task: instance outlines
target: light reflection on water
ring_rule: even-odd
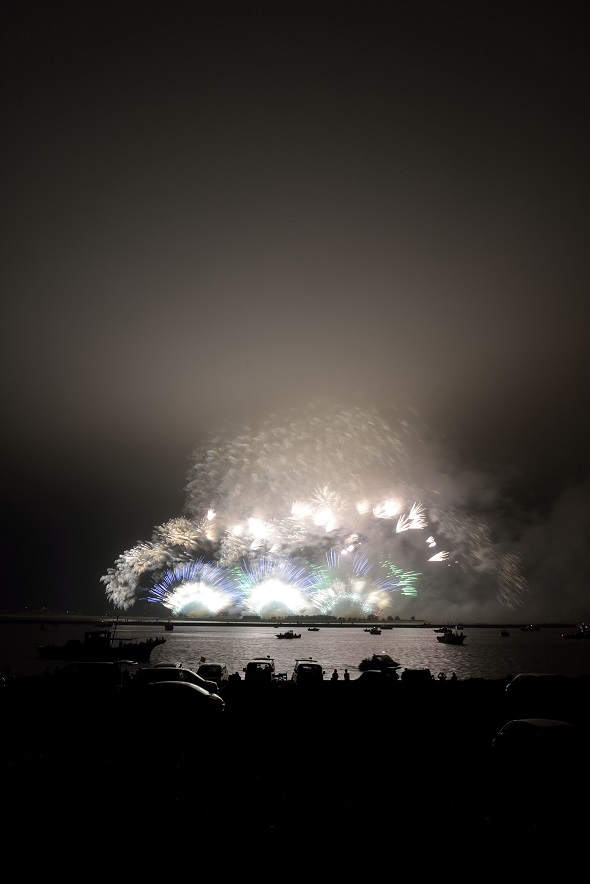
[[[447,646],[438,642],[432,628],[399,627],[383,631],[380,636],[371,636],[360,627],[322,627],[319,632],[308,632],[306,626],[294,627],[294,632],[301,632],[301,639],[277,640],[277,629],[271,626],[220,626],[199,623],[188,625],[176,624],[173,633],[165,632],[162,625],[117,625],[116,638],[164,636],[167,642],[152,651],[150,663],[181,662],[190,667],[198,667],[202,656],[211,662],[224,661],[230,672],[242,672],[250,658],[269,655],[275,659],[276,670],[290,677],[296,658],[312,657],[322,663],[328,678],[336,667],[341,678],[345,668],[356,678],[360,661],[373,653],[386,652],[404,668],[429,668],[434,676],[443,671],[448,677],[454,671],[458,678],[501,678],[521,672],[553,672],[572,676],[590,674],[590,641],[564,640],[559,628],[543,628],[537,632],[522,632],[518,627],[510,629],[510,637],[502,638],[498,628],[465,628],[466,639],[464,646]],[[42,674],[49,663],[37,658],[36,646],[45,643],[61,644],[71,638],[81,638],[86,630],[98,628],[90,624],[69,623],[40,630],[39,624],[0,623],[0,666],[11,665],[14,675]],[[50,666],[61,665],[58,661],[49,661]]]

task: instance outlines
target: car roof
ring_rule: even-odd
[[[561,727],[572,728],[575,726],[570,722],[564,721],[565,720],[542,718],[523,718],[521,719],[514,719],[506,723],[503,729],[509,726],[522,725],[541,728]]]
[[[167,687],[168,689],[179,690],[187,690],[185,689],[195,690],[199,693],[206,696],[212,696],[209,692],[200,686],[190,682],[161,680],[161,681],[152,682],[146,686],[148,690],[151,689],[163,686]]]
[[[566,678],[568,677],[557,673],[535,672],[525,672],[523,673],[517,673],[512,680],[527,678],[550,678],[559,679]]]

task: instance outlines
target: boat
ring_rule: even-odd
[[[521,632],[522,631],[539,631],[541,627],[530,624],[528,625],[524,625],[520,627]]]
[[[510,635],[509,631],[506,629],[502,629],[500,632],[500,636],[503,637],[509,637]]]
[[[438,642],[446,644],[457,645],[462,645],[466,637],[464,633],[455,631],[450,631],[443,634],[436,636]]]
[[[392,659],[390,655],[384,652],[373,654],[373,655],[362,660],[358,667],[359,671],[365,671],[370,669],[383,670],[400,669],[401,664]]]
[[[590,639],[590,628],[585,623],[581,623],[576,631],[568,633],[563,633],[561,637],[568,639]]]
[[[448,632],[452,632],[451,627],[445,626],[446,627],[435,628],[433,631],[436,633],[443,634]]]
[[[38,656],[42,659],[55,660],[105,662],[121,660],[128,660],[136,662],[147,662],[154,648],[166,642],[166,639],[162,637],[143,640],[130,639],[126,640],[116,640],[114,630],[103,629],[88,631],[84,634],[83,640],[72,639],[61,645],[48,644],[37,646]]]
[[[164,627],[166,631],[173,631],[174,629],[174,625],[169,621],[166,623],[165,623]]]
[[[311,626],[313,627],[308,627],[308,631],[319,631],[320,628],[319,627]]]
[[[364,631],[372,635],[381,635],[381,628],[377,626],[374,626],[370,628],[365,628]]]
[[[294,630],[287,630],[286,632],[277,634],[276,637],[278,639],[294,639],[301,638],[301,634],[294,633]]]

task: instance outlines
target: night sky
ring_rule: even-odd
[[[523,559],[530,592],[517,612],[476,591],[454,613],[466,618],[523,622],[590,619],[588,426],[590,321],[588,259],[590,45],[586,4],[570,2],[221,2],[14,2],[4,2],[1,15],[3,343],[1,347],[4,481],[2,610],[108,611],[102,577],[123,551],[151,537],[153,527],[182,514],[191,455],[221,425],[258,422],[273,413],[320,399],[369,409],[408,408],[452,456],[454,485],[492,509],[491,520]],[[415,603],[414,616],[446,619],[447,598],[442,587],[438,606]]]

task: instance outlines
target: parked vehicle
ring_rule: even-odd
[[[183,718],[194,715],[199,719],[204,715],[217,715],[225,711],[225,701],[217,694],[211,693],[195,684],[187,681],[160,681],[147,684],[142,692],[142,700],[146,711],[155,718],[154,712],[161,716],[160,720],[166,729],[172,722],[169,713],[175,714],[177,724],[183,723]]]
[[[413,669],[405,668],[401,673],[401,681],[405,684],[429,686],[433,684],[434,680],[431,672],[429,668],[417,668]]]
[[[229,675],[227,667],[225,663],[205,662],[200,664],[196,671],[203,679],[210,681],[214,681],[219,689],[225,686],[228,682]]]
[[[505,687],[506,697],[511,700],[535,698],[558,698],[567,694],[571,684],[571,679],[567,676],[561,674],[545,673],[519,673],[512,678]]]
[[[539,763],[543,765],[550,761],[560,764],[570,760],[569,756],[577,747],[577,731],[573,723],[562,720],[543,718],[523,718],[510,720],[498,732],[492,740],[492,750],[495,756],[518,767],[524,764],[530,765]],[[538,770],[539,777],[547,773],[542,765]]]
[[[394,682],[399,680],[399,674],[396,667],[384,667],[380,669],[367,669],[363,670],[354,682],[361,687],[366,687],[370,686],[381,687],[390,685]]]
[[[311,658],[297,659],[291,677],[291,681],[299,686],[307,686],[321,684],[325,675],[325,671],[319,662]]]
[[[171,666],[159,666],[151,668],[141,668],[137,671],[133,680],[133,684],[140,687],[157,682],[166,681],[176,681],[194,684],[210,693],[215,694],[218,690],[218,686],[216,682],[212,680],[204,678],[192,669],[179,665],[173,665]]]
[[[270,685],[275,677],[275,660],[268,656],[261,658],[256,658],[248,662],[247,666],[243,668],[245,675],[245,682],[249,684],[266,685]]]
[[[525,831],[546,832],[549,840],[559,829],[570,836],[580,821],[579,801],[571,801],[570,784],[576,783],[585,766],[587,741],[582,736],[583,730],[566,720],[555,718],[529,717],[508,720],[491,740],[490,782],[492,790],[492,801],[489,809],[490,819],[504,831],[507,825]],[[510,789],[510,801],[506,800],[506,790]]]

